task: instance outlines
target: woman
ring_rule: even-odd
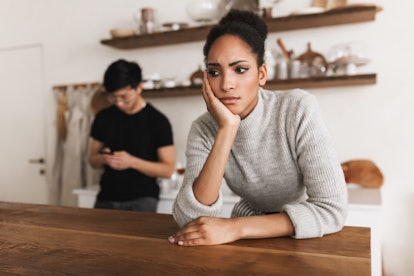
[[[203,49],[206,66],[203,88],[203,95],[208,111],[193,122],[187,141],[187,167],[182,186],[174,204],[173,215],[181,229],[169,238],[169,242],[184,246],[206,245],[227,243],[240,239],[265,238],[283,236],[291,236],[298,239],[318,237],[342,230],[347,212],[347,192],[343,174],[332,143],[313,96],[303,90],[279,91],[267,91],[261,88],[266,82],[267,70],[264,61],[264,47],[268,28],[260,17],[250,12],[232,10],[210,31]],[[242,198],[234,207],[231,218],[218,218],[222,204],[220,189],[223,177],[232,191]]]

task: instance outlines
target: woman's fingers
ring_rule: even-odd
[[[205,237],[204,236],[201,226],[197,218],[197,220],[192,221],[185,226],[181,229],[175,234],[169,237],[168,240],[172,243],[174,243],[180,245],[189,246],[205,244],[203,241]]]
[[[204,73],[202,89],[203,93],[203,97],[206,103],[208,109],[213,99],[215,98],[214,93],[213,93],[207,77],[207,73],[205,71]]]
[[[174,235],[168,238],[169,242],[172,243],[184,246],[191,246],[204,245],[221,244],[230,242],[234,241],[236,237],[230,227],[231,220],[227,219],[207,217],[201,217],[189,223],[180,230]]]
[[[168,240],[172,243],[185,246],[199,245],[203,244],[203,240],[204,238],[199,231],[195,231],[193,232],[186,232],[182,234],[178,235],[177,234],[170,237],[169,238]]]

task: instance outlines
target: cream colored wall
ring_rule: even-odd
[[[411,249],[414,245],[411,235],[414,229],[413,215],[414,211],[414,187],[412,178],[414,150],[414,129],[412,121],[414,117],[414,93],[412,89],[412,68],[414,60],[414,48],[409,27],[414,23],[412,12],[414,5],[411,1],[395,0],[384,4],[384,11],[378,14],[375,22],[270,34],[267,47],[276,49],[275,38],[282,37],[286,45],[299,53],[303,52],[308,41],[312,42],[313,49],[325,54],[332,45],[343,42],[358,41],[365,43],[372,61],[364,70],[378,73],[378,84],[368,86],[318,89],[309,90],[318,98],[320,106],[337,147],[339,158],[344,161],[349,159],[366,158],[374,160],[385,174],[385,184],[383,188],[383,247],[387,275],[408,275],[414,272],[413,255]],[[181,79],[188,78],[202,61],[201,42],[133,50],[119,50],[101,45],[99,40],[109,37],[109,29],[116,27],[135,27],[131,14],[143,6],[156,7],[160,21],[188,21],[184,6],[192,0],[149,0],[145,1],[125,0],[35,0],[0,0],[0,48],[33,43],[43,43],[45,62],[45,90],[49,107],[47,122],[49,131],[48,142],[53,146],[54,136],[54,108],[50,90],[51,86],[61,84],[99,81],[107,65],[115,59],[122,58],[137,60],[144,69],[144,73],[158,72],[162,75],[174,74]],[[169,117],[173,125],[179,160],[184,158],[185,140],[191,121],[205,110],[204,104],[199,96],[150,100]],[[284,0],[281,7],[287,9],[306,3],[299,0]],[[50,155],[53,148],[49,148]]]

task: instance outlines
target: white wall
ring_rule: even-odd
[[[307,41],[312,42],[312,49],[326,54],[330,46],[341,42],[359,41],[365,43],[372,61],[364,70],[378,73],[378,83],[374,85],[355,87],[315,89],[309,90],[317,96],[327,124],[334,138],[340,159],[344,161],[349,159],[364,158],[372,159],[382,170],[385,176],[383,191],[384,210],[383,215],[385,269],[388,275],[408,275],[414,271],[412,248],[414,244],[411,235],[414,225],[412,221],[414,210],[414,188],[412,175],[414,150],[414,129],[412,121],[414,117],[414,94],[411,81],[414,58],[414,45],[409,27],[414,23],[414,3],[410,1],[397,0],[384,4],[384,10],[377,15],[377,20],[373,22],[271,34],[268,40],[268,47],[276,49],[275,39],[281,36],[286,45],[297,53],[304,52]],[[53,144],[54,134],[54,106],[50,89],[52,85],[100,81],[104,70],[114,59],[123,58],[137,60],[142,66],[145,73],[158,72],[162,75],[174,74],[181,79],[187,79],[202,61],[201,42],[133,50],[119,50],[101,45],[98,41],[109,37],[109,30],[116,27],[136,28],[131,14],[145,5],[156,8],[161,22],[189,21],[185,11],[185,5],[192,0],[144,0],[140,1],[130,0],[0,0],[0,48],[40,42],[44,46],[45,66],[45,92],[49,108],[47,121],[49,129],[49,144]],[[149,100],[169,117],[173,125],[179,160],[184,158],[185,140],[191,121],[206,109],[199,96]],[[291,7],[284,1],[283,8],[295,7],[310,1],[290,0]]]

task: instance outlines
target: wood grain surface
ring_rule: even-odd
[[[320,238],[299,240],[288,238],[280,238],[245,240],[223,245],[192,247],[182,247],[170,244],[166,238],[179,229],[171,215],[124,211],[76,208],[57,206],[0,202],[0,275],[8,274],[25,275],[165,275],[295,275],[370,275],[370,228],[346,227],[341,232]]]

